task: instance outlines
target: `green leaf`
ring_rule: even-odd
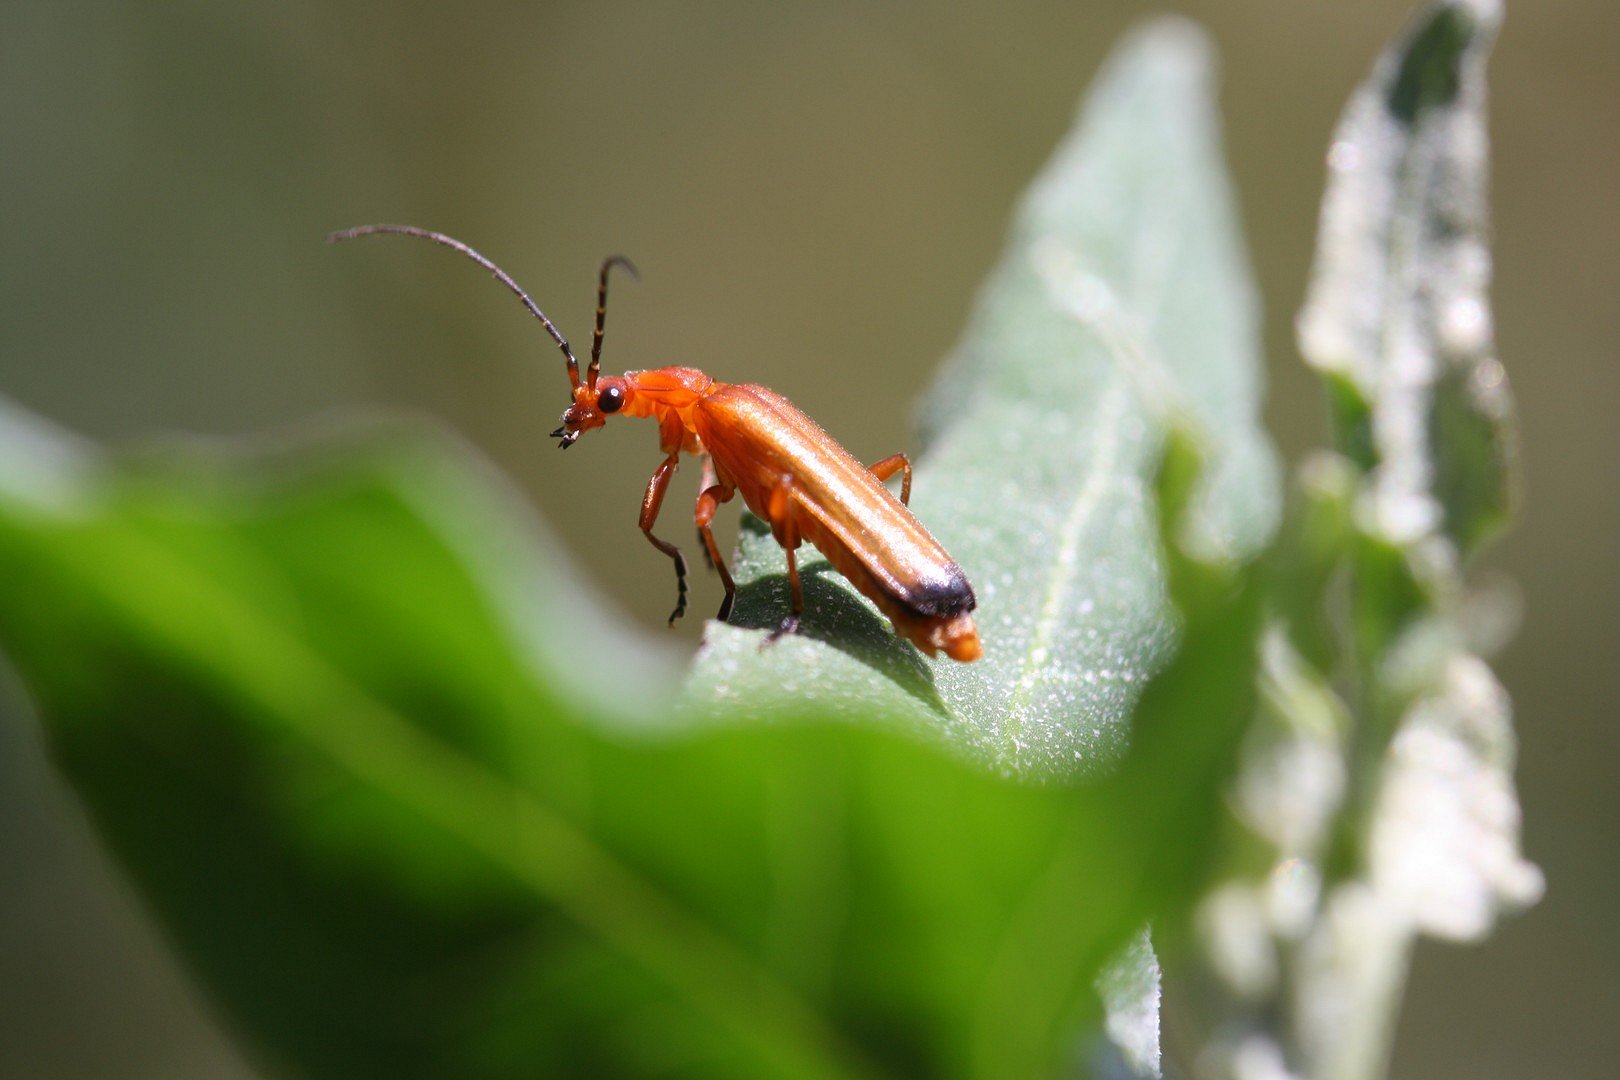
[[[1233,805],[1249,834],[1225,884],[1213,892],[1199,920],[1209,962],[1227,993],[1207,993],[1202,1027],[1211,1034],[1197,1056],[1218,1071],[1242,1072],[1246,1060],[1304,1077],[1371,1078],[1384,1073],[1414,940],[1420,933],[1463,941],[1484,937],[1502,913],[1534,903],[1542,888],[1541,873],[1518,852],[1519,813],[1511,777],[1514,750],[1508,698],[1483,660],[1471,654],[1465,558],[1506,519],[1510,501],[1511,411],[1501,366],[1494,357],[1487,293],[1485,63],[1501,14],[1497,0],[1440,0],[1427,4],[1353,97],[1334,137],[1313,282],[1300,322],[1301,351],[1323,377],[1336,424],[1337,454],[1318,454],[1301,473],[1301,498],[1279,544],[1277,585],[1263,655],[1261,716],[1250,729]]]
[[[1341,450],[1374,472],[1373,513],[1377,530],[1399,543],[1439,534],[1466,555],[1503,524],[1510,508],[1513,454],[1511,408],[1503,368],[1495,356],[1490,310],[1484,67],[1501,17],[1499,0],[1458,0],[1430,5],[1352,99],[1333,138],[1312,286],[1299,326],[1302,352],[1331,382]]]
[[[1105,1029],[1117,1056],[1104,1062],[1113,1069],[1098,1068],[1099,1074],[1138,1077],[1161,1077],[1160,1010],[1162,994],[1162,972],[1148,933],[1145,929],[1124,948],[1105,968],[1099,977],[1097,987],[1106,1009]]]
[[[883,712],[968,747],[1009,770],[1062,775],[1118,759],[1137,697],[1172,651],[1176,633],[1164,597],[1151,486],[1165,430],[1172,422],[1195,429],[1211,467],[1196,499],[1189,540],[1207,555],[1231,558],[1254,552],[1270,533],[1277,513],[1276,463],[1257,419],[1261,389],[1256,304],[1219,152],[1208,46],[1196,28],[1165,20],[1136,33],[1106,66],[1070,135],[1024,200],[1010,243],[925,413],[928,448],[917,467],[911,507],[964,568],[976,591],[984,658],[976,663],[930,662],[894,639],[880,615],[808,548],[801,551],[807,613],[804,637],[761,650],[759,629],[776,626],[787,609],[784,556],[757,522],[744,530],[733,572],[741,588],[732,627],[712,623],[687,695],[699,711],[768,718],[787,703],[812,700],[841,713]]]
[[[173,455],[120,464],[89,456],[55,475],[52,499],[19,494],[40,453],[0,468],[0,560],[12,585],[0,600],[0,636],[37,698],[56,757],[192,963],[270,1059],[307,1075],[944,1076],[1051,1075],[1067,1058],[1097,970],[1148,916],[1173,910],[1205,868],[1221,782],[1246,711],[1256,606],[1247,587],[1230,603],[1189,613],[1186,648],[1143,700],[1137,746],[1116,778],[1085,791],[1016,785],[892,732],[817,722],[809,705],[773,726],[678,733],[614,714],[657,687],[658,656],[621,632],[578,618],[588,605],[458,454],[397,436],[248,462]],[[17,437],[10,420],[0,438],[66,459],[48,436]]]

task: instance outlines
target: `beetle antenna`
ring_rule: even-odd
[[[633,280],[639,280],[639,273],[629,259],[623,256],[615,255],[605,259],[601,265],[599,279],[598,300],[590,361],[587,372],[587,386],[594,389],[599,373],[605,321],[605,310],[609,272],[614,265],[622,266],[631,276]]]
[[[545,314],[505,271],[468,245],[445,234],[415,226],[394,224],[376,224],[356,227],[330,233],[326,239],[329,244],[370,235],[391,233],[423,238],[456,251],[480,265],[517,296],[527,310],[537,318],[560,348],[566,360],[568,373],[572,387],[576,388],[580,385],[579,366],[567,341]],[[599,303],[595,346],[600,347],[602,310]],[[592,383],[597,365],[593,353],[592,370]],[[606,264],[603,268],[603,291],[605,295]]]

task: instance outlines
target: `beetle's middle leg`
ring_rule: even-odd
[[[901,500],[904,505],[908,505],[912,481],[912,467],[907,454],[898,453],[878,461],[869,467],[869,471],[880,481],[886,481],[898,471],[903,471]]]
[[[711,529],[711,524],[718,505],[731,499],[735,490],[719,483],[714,477],[712,466],[705,466],[705,485],[696,502],[695,522],[705,555],[713,569],[718,572],[725,590],[725,596],[716,619],[723,622],[727,620],[735,598],[736,586],[720,554]]]
[[[698,488],[700,495],[718,484],[718,479],[711,456],[704,454],[701,458],[701,472]],[[710,570],[717,570],[716,553],[712,552],[704,536],[704,529],[700,525],[697,531],[700,549],[705,563]],[[731,497],[727,494],[726,499]]]
[[[671,627],[685,612],[687,595],[686,568],[684,558],[676,546],[655,536],[652,531],[666,491],[678,465],[678,456],[672,455],[660,464],[650,479],[643,501],[640,518],[640,528],[651,544],[673,559],[676,568],[678,592],[677,604],[668,621]]]
[[[765,644],[770,644],[784,635],[798,632],[804,606],[802,587],[796,564],[796,550],[801,541],[792,511],[793,478],[785,474],[779,478],[769,497],[767,508],[774,536],[785,551],[791,595],[792,611],[765,640]]]

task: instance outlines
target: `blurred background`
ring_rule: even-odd
[[[910,412],[997,256],[1013,204],[1069,124],[1078,98],[1117,35],[1154,8],[1121,0],[928,4],[334,4],[303,1],[121,5],[56,2],[8,5],[0,53],[0,392],[73,429],[116,444],[174,435],[285,432],[361,406],[436,416],[496,460],[550,523],[585,573],[626,617],[659,632],[673,591],[668,565],[636,532],[639,496],[658,455],[650,426],[614,425],[562,458],[545,437],[568,398],[555,348],[495,284],[446,252],[392,237],[332,250],[320,242],[330,228],[402,220],[454,232],[506,266],[576,342],[588,342],[596,264],[608,252],[633,256],[644,280],[616,286],[606,351],[608,371],[681,362],[783,391],[867,461],[914,445]],[[1620,1057],[1620,728],[1620,576],[1616,572],[1620,303],[1620,7],[1611,0],[1547,0],[1512,8],[1492,66],[1498,334],[1520,405],[1527,479],[1522,521],[1485,561],[1523,590],[1524,628],[1498,664],[1517,704],[1526,853],[1548,873],[1546,900],[1481,947],[1421,946],[1397,1040],[1395,1077],[1609,1076]],[[7,1077],[246,1077],[254,1075],[94,842],[72,797],[50,774],[15,679],[0,673],[0,1075]],[[1323,407],[1293,348],[1292,319],[1303,295],[1330,130],[1347,95],[1411,10],[1406,0],[1189,2],[1178,7],[1210,29],[1221,55],[1227,149],[1265,302],[1270,427],[1291,461],[1324,438]],[[720,588],[700,577],[694,613],[677,639],[690,647]]]

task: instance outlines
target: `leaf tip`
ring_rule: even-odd
[[[1419,16],[1394,56],[1398,66],[1389,84],[1386,100],[1389,110],[1402,124],[1412,125],[1427,108],[1447,105],[1454,101],[1463,84],[1465,59],[1479,46],[1488,44],[1501,18],[1501,0],[1443,0],[1432,5]]]
[[[1186,72],[1206,77],[1212,71],[1215,61],[1215,50],[1209,35],[1200,24],[1185,16],[1165,15],[1144,21],[1128,34],[1118,51],[1122,60],[1175,72]]]

